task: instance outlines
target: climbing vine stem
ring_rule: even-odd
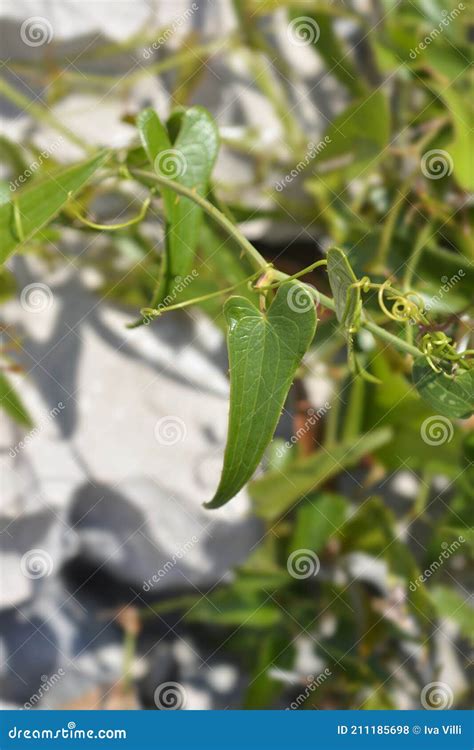
[[[162,175],[139,169],[132,169],[129,174],[139,182],[154,182],[199,205],[205,213],[231,237],[248,257],[256,273],[245,281],[252,282],[261,275],[263,283],[254,284],[255,291],[276,288],[286,281],[299,278],[318,267],[327,264],[325,260],[318,261],[292,276],[273,268],[241,232],[231,219],[198,192]],[[447,336],[442,341],[429,333],[423,337],[421,348],[391,333],[384,328],[373,322],[363,313],[359,324],[380,339],[415,358],[424,357],[434,369],[440,370],[433,362],[434,358],[466,367],[470,366],[464,358],[471,356],[471,351],[458,353]],[[381,309],[389,319],[402,323],[428,323],[423,311],[422,299],[417,293],[410,291],[402,292],[392,287],[390,280],[380,284],[374,283],[366,276],[353,284],[364,292],[374,289],[378,290],[378,299]],[[172,306],[158,309],[146,308],[142,310],[142,320],[132,324],[132,328],[144,324],[167,310],[185,307],[235,289],[231,287],[227,290],[223,290]],[[304,283],[305,287],[311,294],[317,303],[333,311],[336,309],[334,301],[311,285]],[[391,310],[385,305],[384,295],[393,303]]]

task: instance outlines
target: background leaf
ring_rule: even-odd
[[[56,215],[69,201],[91,178],[95,173],[105,162],[109,154],[103,152],[87,161],[56,171],[17,194],[13,192],[10,200],[0,206],[0,262],[4,262],[15,249],[29,239],[45,225],[51,221]],[[21,224],[21,230],[15,225],[14,208],[14,201],[16,202],[17,210]]]
[[[344,169],[339,163],[337,169],[343,169],[347,176],[356,176],[373,167],[378,163],[389,140],[390,132],[390,117],[387,99],[381,91],[376,91],[365,98],[357,101],[349,107],[331,123],[326,133],[329,142],[318,158],[318,163],[325,162],[336,159],[343,159]]]
[[[455,622],[464,636],[474,642],[474,620],[472,608],[468,600],[464,598],[455,590],[445,585],[439,585],[431,588],[430,593],[439,617],[445,619],[449,619]]]
[[[190,188],[202,195],[206,195],[209,179],[217,156],[219,145],[218,131],[212,118],[203,107],[196,106],[173,114],[166,129],[153,110],[147,109],[137,120],[137,124],[143,144],[154,169],[158,173]],[[156,306],[166,294],[172,290],[174,279],[178,276],[186,276],[192,268],[202,221],[202,209],[192,201],[186,198],[176,196],[167,188],[160,188],[164,201],[167,224],[166,235],[166,255],[163,273],[163,282],[151,306]],[[172,138],[172,133],[177,133],[176,138]]]
[[[469,89],[463,92],[444,86],[435,87],[439,94],[447,103],[454,127],[454,139],[446,149],[452,158],[454,173],[460,185],[467,191],[474,191],[474,138],[472,124],[474,117],[474,109]]]
[[[273,520],[283,513],[302,496],[315,489],[345,468],[355,464],[365,455],[389,442],[392,436],[392,431],[388,428],[383,428],[367,434],[356,440],[352,439],[332,447],[330,453],[323,448],[311,456],[297,460],[282,473],[278,471],[268,472],[263,478],[256,481],[251,485],[250,492],[253,500],[256,514],[268,520]]]
[[[0,407],[13,419],[18,423],[26,427],[32,427],[33,422],[29,414],[20,397],[2,371],[0,371]]]
[[[290,545],[292,550],[308,548],[318,553],[323,548],[331,537],[336,534],[346,519],[348,508],[348,501],[342,496],[328,493],[311,497],[300,507]]]

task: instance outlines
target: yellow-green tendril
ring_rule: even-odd
[[[372,282],[368,276],[365,276],[350,286],[357,288],[366,293],[372,290],[378,290],[378,302],[381,309],[388,318],[400,323],[412,324],[421,323],[428,325],[429,321],[425,315],[423,299],[417,292],[410,290],[403,293],[397,289],[390,286],[392,281],[388,280],[381,284]],[[453,344],[453,340],[443,332],[437,332],[425,333],[422,339],[420,348],[431,368],[437,373],[443,370],[435,363],[434,359],[451,363],[463,368],[468,369],[473,365],[467,360],[474,355],[474,350],[466,350],[462,352],[458,352]],[[388,301],[392,303],[391,308],[387,306],[384,294]]]
[[[369,277],[365,276],[351,286],[354,288],[359,288],[362,292],[366,293],[372,290],[378,290],[378,302],[381,309],[387,317],[397,322],[411,322],[415,323],[422,322],[426,323],[428,322],[423,313],[424,305],[422,297],[414,291],[408,291],[404,293],[396,289],[391,287],[391,282],[388,280],[381,284],[372,282]],[[384,296],[387,295],[387,300],[393,303],[390,310],[385,303]]]
[[[453,340],[443,332],[437,332],[427,333],[421,338],[420,346],[431,368],[436,372],[440,372],[442,370],[433,362],[433,358],[444,360],[457,364],[468,369],[469,365],[464,358],[474,355],[474,350],[466,350],[460,353],[455,348],[453,344]]]
[[[150,322],[166,312],[184,308],[202,302],[218,297],[233,291],[240,286],[251,283],[256,277],[261,275],[261,272],[259,271],[238,283],[226,288],[221,289],[215,292],[181,302],[174,305],[162,305],[161,307],[155,308],[145,307],[140,309],[140,314],[145,322]],[[258,288],[253,291],[260,291]]]
[[[381,309],[388,318],[401,323],[412,321],[413,323],[424,322],[428,322],[423,313],[424,305],[423,301],[420,295],[413,291],[403,293],[391,287],[391,282],[387,281],[380,285],[373,285],[373,287],[378,286],[378,302]],[[387,300],[393,303],[390,310],[385,303],[384,294],[387,294]]]
[[[144,202],[137,216],[125,222],[111,225],[104,225],[95,223],[80,214],[77,210],[73,209],[74,216],[85,225],[91,228],[102,231],[113,231],[125,228],[140,222],[145,216],[151,201],[149,196]]]

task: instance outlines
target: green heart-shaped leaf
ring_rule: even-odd
[[[215,508],[222,506],[236,494],[252,476],[273,434],[298,365],[314,338],[317,320],[313,298],[299,282],[288,282],[281,286],[266,314],[261,313],[256,306],[243,297],[231,297],[225,305],[225,313],[228,324],[228,344],[231,386],[229,423],[223,470],[216,494],[206,507]]]
[[[434,408],[438,413],[451,418],[468,418],[474,411],[474,369],[465,371],[451,378],[443,372],[436,373],[426,362],[422,357],[415,361],[413,368],[413,380],[418,391],[422,398]]]

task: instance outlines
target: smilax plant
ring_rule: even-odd
[[[148,325],[169,311],[225,299],[223,307],[227,333],[231,388],[228,433],[221,479],[213,497],[205,505],[215,509],[230,501],[252,476],[271,441],[291,385],[317,333],[318,311],[323,308],[335,313],[339,329],[345,339],[350,372],[371,383],[380,383],[380,378],[365,368],[358,335],[364,330],[405,356],[405,368],[413,362],[413,381],[419,393],[436,412],[451,418],[465,419],[473,413],[474,350],[458,348],[453,338],[431,323],[421,296],[409,288],[398,289],[397,280],[378,271],[376,277],[357,276],[344,249],[330,247],[326,256],[295,273],[287,274],[266,260],[241,232],[227,207],[222,205],[209,184],[219,147],[218,131],[209,113],[199,106],[174,111],[165,125],[151,108],[144,111],[135,119],[141,143],[128,151],[102,152],[81,163],[65,168],[11,196],[0,206],[1,250],[3,261],[53,220],[60,211],[92,231],[113,232],[141,224],[151,209],[158,205],[164,224],[164,249],[149,305],[140,309],[140,317],[130,327]],[[239,250],[241,270],[237,282],[216,291],[180,300],[181,282],[193,269],[205,216],[231,239]],[[77,194],[96,180],[110,185],[128,183],[144,197],[135,217],[115,224],[100,224],[87,218]],[[323,267],[327,275],[331,297],[302,278]],[[371,433],[376,446],[386,440],[384,434]],[[19,405],[11,403],[18,413]]]
[[[125,309],[130,330],[123,333],[138,345],[148,325],[165,338],[179,326],[192,328],[196,310],[227,336],[230,383],[228,434],[220,480],[210,490],[201,466],[195,482],[207,486],[199,500],[232,516],[234,496],[246,484],[254,528],[262,532],[250,555],[211,588],[144,586],[139,606],[140,633],[133,622],[126,635],[124,659],[130,685],[134,639],[137,654],[148,650],[149,636],[161,642],[165,626],[187,635],[208,660],[235,659],[243,680],[239,708],[361,708],[426,707],[426,688],[446,682],[448,700],[466,709],[472,698],[444,669],[452,660],[467,674],[473,631],[468,599],[474,492],[472,307],[474,283],[472,129],[469,34],[472,18],[456,1],[390,0],[364,4],[310,0],[232,0],[233,25],[193,23],[192,33],[168,35],[148,24],[127,40],[86,45],[72,67],[56,39],[36,51],[45,56],[6,59],[0,89],[14,117],[0,138],[0,302],[17,297],[24,312],[19,323],[4,323],[0,371],[0,405],[16,422],[20,435],[10,455],[24,473],[42,423],[34,424],[16,387],[36,330],[22,353],[23,321],[35,322],[34,311],[69,305],[61,287],[56,298],[42,278],[17,289],[24,264],[12,254],[33,257],[27,274],[59,269],[74,287],[92,281],[97,299]],[[109,132],[102,134],[103,151],[93,147],[56,115],[78,91],[98,103],[117,96],[129,145],[109,149]],[[70,328],[76,309],[54,316],[54,331],[74,352],[85,319],[110,347],[110,326],[96,323],[94,303]],[[147,91],[152,102],[157,84],[177,106],[167,119],[152,109],[134,112],[128,108]],[[51,130],[84,154],[67,167],[59,162],[59,149],[37,150]],[[21,109],[34,123],[18,144],[6,135]],[[220,111],[221,131],[206,110],[192,104],[204,98]],[[148,437],[130,415],[130,440],[141,445]],[[83,387],[79,356],[67,364]],[[173,483],[174,463],[163,480]],[[168,510],[155,499],[165,521]],[[97,588],[102,603],[103,575]],[[180,516],[180,503],[169,511]]]

